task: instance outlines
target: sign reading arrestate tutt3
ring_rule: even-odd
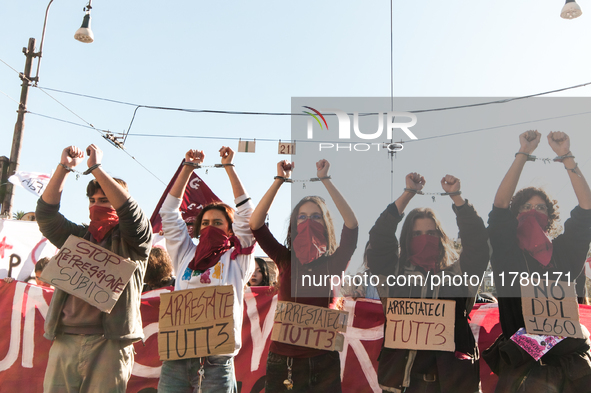
[[[85,301],[104,312],[110,313],[136,268],[133,262],[84,239],[70,235],[60,250],[50,261],[41,274],[41,280]]]
[[[206,356],[232,353],[235,349],[233,306],[234,300],[234,289],[232,285],[214,286],[162,293],[160,297],[158,344],[160,360],[171,360],[202,357]]]

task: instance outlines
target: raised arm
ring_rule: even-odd
[[[253,213],[250,220],[250,227],[252,230],[256,230],[260,228],[264,225],[265,219],[277,193],[283,183],[290,177],[292,169],[294,168],[294,164],[284,160],[277,163],[277,176],[269,189],[261,199]]]
[[[515,192],[521,173],[529,155],[531,155],[538,145],[542,135],[536,130],[523,132],[519,137],[520,143],[520,148],[511,166],[502,181],[495,196],[494,205],[496,207],[505,209],[509,207],[511,199]]]
[[[579,203],[579,206],[584,209],[591,209],[591,191],[587,182],[573,157],[563,158],[562,161],[570,179],[574,191]],[[570,149],[570,139],[566,133],[557,131],[558,132],[550,132],[548,136],[548,142],[555,153],[559,156],[572,156]]]
[[[45,190],[41,198],[45,202],[48,204],[55,205],[59,204],[61,200],[61,195],[65,184],[65,180],[70,171],[68,171],[65,167],[70,168],[74,168],[82,161],[84,154],[82,150],[75,146],[69,146],[63,150],[60,160],[60,164],[58,165]]]
[[[466,201],[462,198],[460,194],[461,184],[459,179],[451,175],[447,175],[441,179],[441,183],[443,190],[448,193],[453,202],[455,206],[459,207],[464,205]]]
[[[61,248],[67,239],[71,234],[81,237],[87,232],[87,227],[76,224],[66,219],[63,215],[59,213],[59,206],[63,189],[65,184],[65,180],[69,172],[65,167],[70,168],[74,168],[82,161],[84,154],[82,150],[74,146],[69,146],[63,150],[59,165],[51,178],[45,191],[38,201],[36,211],[36,218],[40,230],[47,239],[56,247]]]
[[[406,188],[398,199],[394,202],[398,210],[398,212],[401,216],[403,214],[404,210],[412,198],[415,196],[417,192],[421,191],[424,186],[426,182],[423,176],[415,172],[413,173],[409,173],[405,178],[405,182]]]
[[[229,178],[233,192],[234,198],[237,198],[241,196],[247,194],[236,172],[232,162],[234,155],[234,151],[229,147],[224,146],[219,150],[222,164],[224,167]]]
[[[354,229],[357,228],[358,224],[357,220],[353,211],[342,195],[334,185],[328,175],[330,164],[327,160],[323,159],[316,163],[317,171],[317,177],[321,180],[343,218],[345,226],[350,229]]]
[[[92,174],[100,185],[102,190],[112,206],[116,209],[121,208],[127,201],[130,197],[130,194],[109,175],[103,169],[101,165],[103,153],[96,145],[92,144],[86,148],[86,152],[88,156],[87,164],[89,169],[92,169]]]
[[[461,183],[459,179],[451,175],[446,175],[441,181],[443,190],[448,193],[454,204],[453,209],[456,215],[459,232],[460,237],[462,241],[462,250],[459,261],[462,272],[472,275],[482,276],[487,266],[489,258],[488,236],[486,228],[483,221],[478,215],[473,206],[460,196]]]
[[[390,204],[381,214],[372,228],[369,233],[369,241],[366,247],[365,256],[368,266],[373,273],[382,275],[395,274],[398,268],[399,256],[399,243],[396,235],[397,227],[403,217],[403,211],[414,196],[423,188],[426,183],[424,177],[415,172],[407,175],[405,179],[406,188],[402,194],[395,202]]]
[[[205,155],[203,151],[191,149],[185,155],[185,159],[183,167],[176,180],[169,192],[170,195],[176,198],[182,198],[191,175],[196,166],[200,164],[204,161]]]

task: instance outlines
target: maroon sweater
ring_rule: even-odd
[[[260,229],[252,231],[257,242],[265,252],[277,265],[279,272],[279,300],[299,303],[321,307],[328,307],[334,299],[330,290],[330,279],[327,286],[310,287],[306,280],[306,286],[302,287],[302,280],[298,278],[303,274],[315,275],[317,280],[322,275],[341,275],[347,267],[350,259],[357,245],[358,228],[350,229],[344,226],[341,235],[340,244],[336,251],[330,256],[323,256],[308,264],[302,266],[296,258],[293,265],[296,272],[292,275],[292,252],[276,240],[267,227],[263,225]],[[272,341],[270,351],[280,355],[297,358],[308,358],[317,356],[327,353],[327,351],[293,345]],[[294,296],[292,296],[292,287],[294,287]]]

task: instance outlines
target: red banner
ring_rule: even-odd
[[[202,208],[214,202],[220,202],[220,200],[194,171],[190,177],[184,192],[180,209],[184,221],[190,224],[193,223],[195,215],[196,217]],[[161,218],[159,212],[162,205],[165,199],[183,167],[182,162],[165,190],[154,211],[150,220],[154,233],[158,233],[162,229]],[[188,226],[191,236],[192,226]]]
[[[20,388],[24,392],[41,392],[47,357],[51,342],[43,337],[43,325],[53,290],[16,281],[10,284],[0,281],[0,329],[3,333],[0,339],[0,392],[14,392]],[[377,358],[382,344],[384,319],[381,304],[376,301],[355,301],[347,299],[344,306],[350,317],[341,358],[341,373],[343,392],[381,392],[377,383]],[[242,333],[243,347],[235,359],[236,376],[241,393],[258,393],[263,391],[267,354],[269,349],[274,310],[277,300],[277,296],[266,287],[247,288],[244,301],[244,320]],[[137,393],[146,388],[157,388],[161,363],[158,356],[157,340],[159,295],[163,292],[168,292],[170,288],[143,293],[141,309],[146,340],[135,344],[135,362],[127,392]],[[498,309],[496,304],[476,305],[471,314],[471,325],[481,351],[491,345],[499,334]],[[496,384],[496,378],[490,371],[485,362],[481,361],[481,377],[483,392],[492,393]],[[581,321],[587,326],[591,326],[591,306],[582,306],[580,307]]]

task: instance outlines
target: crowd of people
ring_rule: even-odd
[[[234,151],[224,146],[218,152],[234,195],[233,207],[224,203],[211,203],[200,210],[190,232],[179,210],[191,173],[203,163],[206,155],[200,150],[187,150],[182,168],[159,211],[167,250],[152,247],[152,231],[147,217],[129,193],[124,180],[112,178],[102,167],[102,151],[92,144],[85,151],[73,146],[65,148],[54,174],[38,203],[36,214],[40,230],[58,249],[70,235],[79,236],[134,262],[136,269],[110,314],[56,288],[45,320],[45,337],[53,341],[44,382],[44,392],[124,392],[133,366],[133,342],[143,339],[141,315],[139,309],[141,292],[173,285],[174,291],[232,285],[235,347],[228,353],[163,361],[158,392],[237,392],[233,359],[240,350],[244,291],[247,286],[275,286],[279,301],[324,308],[339,307],[331,285],[305,289],[301,275],[340,275],[345,271],[357,246],[358,222],[354,212],[329,175],[330,163],[323,159],[316,163],[317,175],[345,223],[338,238],[325,199],[309,195],[297,203],[290,215],[286,241],[278,241],[265,224],[265,218],[281,186],[290,179],[294,165],[287,161],[278,162],[275,179],[257,205],[250,198],[233,165]],[[480,353],[498,378],[496,392],[587,392],[591,386],[591,344],[588,330],[582,325],[583,338],[564,337],[537,361],[511,337],[526,329],[519,285],[501,285],[496,288],[502,333],[490,348],[479,348],[469,325],[469,315],[477,295],[477,287],[443,282],[435,287],[426,285],[383,285],[387,276],[482,276],[490,261],[495,277],[500,277],[506,272],[531,273],[568,272],[572,282],[580,278],[591,240],[591,190],[576,163],[567,133],[551,131],[546,139],[565,169],[579,203],[564,224],[564,233],[550,239],[558,218],[557,204],[544,190],[531,187],[516,191],[523,168],[542,139],[539,131],[526,131],[519,136],[519,150],[498,189],[488,221],[488,228],[473,206],[462,196],[460,179],[448,174],[440,180],[444,195],[449,195],[462,242],[458,251],[431,208],[416,208],[404,215],[409,202],[423,189],[427,180],[417,172],[408,173],[403,193],[377,217],[364,251],[364,269],[381,280],[354,294],[382,300],[385,314],[389,298],[451,300],[455,305],[453,332],[454,350],[382,347],[377,374],[380,387],[385,392],[480,392]],[[341,392],[341,366],[338,352],[272,340],[267,359],[265,392]],[[82,161],[86,151],[88,172],[94,176],[87,189],[91,222],[89,226],[72,223],[59,213],[61,195],[67,175]],[[255,243],[259,244],[270,260],[253,257]]]

